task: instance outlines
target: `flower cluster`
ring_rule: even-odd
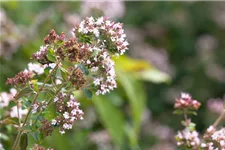
[[[204,136],[204,141],[201,145],[202,148],[210,150],[218,149],[225,150],[225,128],[221,128],[220,130],[216,131],[216,129],[212,126],[210,126],[207,130]]]
[[[182,147],[186,147],[194,149],[198,149],[200,142],[199,136],[198,132],[194,130],[195,131],[192,131],[187,128],[182,131],[179,131],[177,135],[175,136],[177,143],[178,146]]]
[[[87,97],[89,98],[93,91],[96,95],[105,94],[117,87],[114,63],[111,57],[122,55],[128,50],[128,43],[121,23],[115,23],[103,17],[95,19],[91,17],[84,20],[74,28],[72,32],[74,36],[70,38],[66,38],[64,32],[59,35],[53,30],[44,38],[44,45],[40,47],[40,50],[33,54],[33,59],[40,63],[29,63],[27,69],[19,73],[13,78],[7,79],[7,84],[13,85],[19,89],[19,92],[16,98],[21,98],[23,106],[26,108],[30,108],[25,120],[21,119],[22,124],[21,128],[31,125],[28,122],[41,128],[33,132],[40,132],[40,138],[44,138],[47,136],[52,134],[54,128],[59,128],[59,133],[64,134],[67,130],[71,129],[76,120],[82,120],[84,115],[83,111],[79,108],[80,104],[74,97],[71,91],[78,90],[83,90]],[[43,114],[46,114],[53,99],[56,106],[56,116],[50,120]],[[30,120],[31,116],[38,118],[34,121]],[[19,144],[19,140],[14,143],[15,148]],[[37,146],[33,149],[42,149],[42,147]],[[17,139],[19,139],[22,134],[18,133]],[[48,93],[47,97],[41,93]]]
[[[72,129],[73,123],[74,125],[75,120],[82,120],[83,118],[83,111],[79,108],[80,104],[73,96],[72,94],[59,93],[54,99],[54,101],[56,104],[57,114],[58,114],[53,120],[52,118],[51,124],[54,126],[59,126],[60,130],[60,133],[63,134],[65,133],[65,129],[66,130]]]
[[[32,72],[26,70],[24,71],[19,72],[16,76],[15,74],[15,77],[11,78],[8,78],[6,82],[6,84],[17,85],[21,85],[23,86],[29,82],[32,78]]]
[[[198,110],[198,108],[199,108],[201,104],[196,100],[193,100],[191,96],[189,94],[185,93],[181,93],[181,97],[178,99],[176,99],[176,103],[175,103],[174,107],[178,109],[191,109]]]
[[[11,101],[15,98],[12,97],[15,96],[17,92],[17,90],[13,88],[11,90],[10,88],[10,93],[5,92],[1,92],[0,95],[0,109],[2,109],[8,107],[8,106],[10,102]],[[10,117],[18,117],[17,110],[17,106],[14,106],[10,109],[9,113]],[[20,119],[23,115],[26,115],[28,111],[27,109],[22,109],[22,106],[21,105],[17,105],[19,106],[19,113],[20,111],[19,115]],[[6,113],[8,113],[7,111]]]
[[[117,55],[122,55],[128,48],[127,46],[129,45],[126,39],[126,34],[124,34],[124,31],[121,23],[116,23],[109,20],[103,17],[102,17],[95,19],[93,17],[87,18],[84,20],[73,29],[73,32],[78,39],[79,39],[85,35],[92,35],[87,38],[89,39],[84,39],[85,42],[88,42],[90,40],[95,40],[97,46],[101,48],[104,47],[106,47],[108,51],[110,51],[116,54]]]
[[[82,62],[81,62],[85,67],[89,69],[93,77],[93,84],[96,89],[96,95],[103,94],[103,95],[108,92],[109,92],[115,88],[117,87],[117,85],[115,80],[116,76],[114,66],[115,65],[114,62],[108,52],[103,48],[99,48],[95,46],[86,44],[81,46],[82,51],[88,51],[92,53],[91,57],[88,58],[90,59],[85,60],[84,58]]]
[[[48,103],[46,101],[43,101],[39,102],[35,102],[37,103],[33,104],[32,109],[32,113],[34,113],[42,111],[45,109],[46,109]]]

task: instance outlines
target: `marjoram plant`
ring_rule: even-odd
[[[175,109],[174,113],[177,114],[183,114],[185,119],[181,122],[184,127],[185,127],[183,131],[178,131],[178,133],[175,137],[176,143],[177,141],[177,146],[182,150],[225,150],[225,128],[223,127],[217,128],[218,124],[224,119],[225,119],[225,107],[224,109],[220,116],[216,120],[205,132],[201,138],[195,128],[196,124],[190,121],[192,120],[187,116],[190,115],[197,115],[197,112],[196,112],[199,108],[201,104],[197,100],[193,100],[191,96],[189,94],[185,93],[181,93],[181,96],[178,100],[177,98],[174,107]]]
[[[14,100],[10,102],[10,106],[17,106],[17,117],[9,117],[2,120],[0,124],[14,124],[18,131],[17,136],[12,147],[13,150],[22,150],[26,149],[28,141],[28,134],[32,135],[37,141],[43,141],[45,137],[50,136],[54,130],[58,130],[61,134],[65,134],[68,130],[72,129],[74,123],[78,120],[84,119],[84,113],[80,107],[80,105],[73,92],[81,89],[89,99],[93,93],[97,95],[104,95],[117,87],[116,80],[113,57],[117,57],[124,54],[128,48],[128,43],[121,23],[116,23],[104,17],[97,18],[89,17],[82,21],[72,29],[72,38],[67,38],[63,32],[59,35],[52,29],[48,35],[44,39],[44,45],[40,47],[40,50],[33,54],[33,60],[37,61],[37,63],[29,63],[28,68],[20,72],[12,78],[8,78],[6,83],[12,85],[17,91],[14,96]],[[44,147],[35,144],[31,150],[45,149]],[[22,108],[28,110],[22,118],[21,112]],[[47,113],[53,111],[54,116],[48,116]]]

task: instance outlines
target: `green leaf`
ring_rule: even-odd
[[[53,49],[49,49],[47,52],[47,56],[48,60],[52,61],[50,62],[55,62],[54,50]]]
[[[184,113],[184,111],[180,109],[176,109],[178,110],[173,111],[173,114],[180,115]]]
[[[9,104],[7,108],[10,109],[15,106],[16,106],[16,102],[12,100],[9,102]]]
[[[130,146],[132,146],[132,148],[138,147],[137,142],[138,144],[138,136],[141,126],[142,116],[145,109],[146,97],[146,96],[143,89],[142,84],[141,82],[137,80],[131,75],[127,73],[128,74],[126,74],[118,72],[117,71],[119,83],[122,85],[122,89],[123,88],[128,99],[131,110],[132,128],[130,127],[129,129],[135,130],[128,133],[133,133],[128,135],[131,136],[133,137],[129,137]]]
[[[88,75],[89,73],[88,69],[83,65],[82,64],[78,64],[78,66],[82,71],[85,75]]]
[[[116,144],[121,146],[124,144],[125,140],[125,120],[122,111],[114,106],[109,99],[111,98],[110,96],[104,97],[106,96],[94,96],[93,98],[93,102],[99,115],[100,119],[104,126],[107,130]]]
[[[18,99],[24,96],[33,92],[33,88],[32,90],[30,87],[26,87],[20,91],[16,96],[15,99]]]
[[[186,113],[197,116],[197,112],[193,110],[190,110]]]
[[[82,89],[88,99],[91,99],[92,97],[92,92],[90,90],[83,88],[85,89]]]
[[[28,137],[26,133],[23,133],[20,138],[20,149],[22,150],[26,150],[28,143]]]
[[[8,125],[9,124],[13,124],[18,125],[19,123],[19,121],[17,117],[10,117],[8,118],[3,119],[5,120],[0,121],[1,124],[7,124]]]

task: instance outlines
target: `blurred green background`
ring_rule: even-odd
[[[84,120],[77,122],[73,130],[65,135],[61,136],[58,132],[54,132],[53,136],[49,137],[41,144],[59,150],[91,150],[138,149],[169,150],[176,149],[173,137],[177,130],[181,129],[180,121],[182,118],[172,114],[175,97],[179,96],[180,92],[187,92],[202,103],[198,116],[193,117],[193,121],[197,123],[197,128],[201,133],[215,120],[218,114],[215,110],[220,106],[208,104],[208,100],[225,101],[225,6],[225,2],[149,2],[145,1],[139,2],[77,2],[23,2],[11,1],[9,2],[1,2],[0,21],[1,21],[0,50],[0,92],[9,91],[10,87],[5,84],[6,79],[27,67],[27,63],[31,61],[31,56],[43,43],[43,39],[48,33],[50,29],[55,29],[58,33],[63,32],[69,35],[72,28],[76,24],[83,18],[90,16],[105,16],[115,21],[119,21],[123,23],[128,40],[130,44],[127,56],[115,60],[116,64],[118,88],[106,96],[95,97],[91,100],[87,100],[81,95],[79,100],[85,113]],[[2,133],[7,134],[9,138],[4,138],[0,139],[5,149],[9,149],[15,135],[15,130],[8,127],[7,131],[2,129]],[[36,141],[29,137],[29,148]]]

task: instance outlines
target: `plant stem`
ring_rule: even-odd
[[[215,129],[216,127],[225,116],[225,108],[223,111],[214,123],[213,126]]]
[[[187,113],[187,109],[184,109],[184,117],[186,123],[188,119]]]
[[[43,89],[45,85],[51,76],[54,71],[55,73],[56,68],[57,69],[60,62],[60,61],[56,63],[56,65],[46,78],[43,83],[43,84],[40,88],[36,95],[35,96],[30,108],[29,109],[24,121],[23,124],[19,129],[19,133],[18,133],[15,141],[13,145],[12,150],[17,150],[17,148],[21,134],[22,134],[22,127],[24,127],[27,122],[28,119],[32,109],[33,104],[35,104],[39,95],[40,95],[40,93]]]

